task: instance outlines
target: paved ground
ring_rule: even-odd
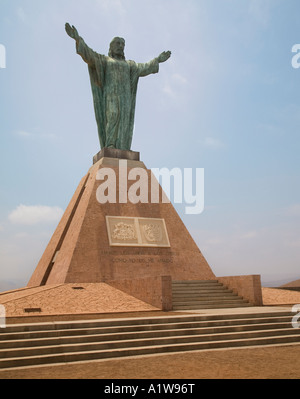
[[[0,379],[118,379],[300,379],[300,344],[291,346],[265,347],[240,349],[215,350],[166,355],[141,357],[71,364],[31,368],[11,371],[0,371]]]

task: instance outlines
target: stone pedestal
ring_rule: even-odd
[[[96,154],[93,158],[93,164],[97,163],[99,160],[105,157],[110,158],[124,159],[128,160],[139,161],[140,159],[140,154],[141,153],[128,150],[123,150],[111,148],[102,148],[101,151]]]

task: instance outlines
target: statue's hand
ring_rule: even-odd
[[[159,63],[165,62],[166,61],[170,58],[171,54],[171,51],[166,51],[162,53],[157,57],[159,58],[157,58]]]
[[[78,40],[79,39],[79,35],[77,29],[73,26],[71,27],[69,23],[66,23],[65,25],[65,29],[68,35],[75,40]]]

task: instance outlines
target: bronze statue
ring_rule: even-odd
[[[88,47],[84,41],[79,35],[75,27],[66,23],[65,28],[68,35],[76,41],[76,49],[78,53],[88,65],[93,97],[95,113],[98,128],[98,132],[101,148],[107,147],[125,150],[130,150],[131,146],[133,131],[137,88],[139,78],[159,71],[159,64],[169,59],[171,55],[170,51],[163,52],[158,57],[147,63],[137,63],[133,61],[126,60],[124,54],[125,42],[124,38],[116,37],[111,42],[108,56],[99,54]]]

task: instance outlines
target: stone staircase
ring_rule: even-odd
[[[216,280],[205,280],[201,281],[172,281],[172,294],[173,310],[185,310],[202,309],[225,308],[231,308],[252,306],[248,301],[240,297]]]
[[[228,348],[263,345],[286,344],[300,344],[300,329],[292,328],[292,318],[294,314],[287,310],[277,310],[256,312],[250,308],[241,313],[221,314],[196,314],[172,316],[164,316],[152,318],[139,318],[36,323],[32,324],[9,325],[4,329],[0,329],[0,369],[66,363],[131,356],[192,351],[219,348]]]

